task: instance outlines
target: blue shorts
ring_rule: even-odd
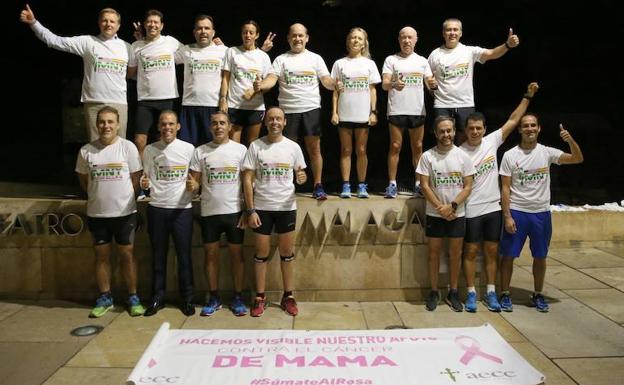
[[[178,137],[182,140],[192,144],[196,147],[209,142],[212,140],[211,125],[211,115],[218,111],[218,107],[200,106],[183,106],[181,107],[180,118],[180,122],[181,128]]]
[[[520,254],[528,235],[530,242],[530,248],[533,258],[537,258],[541,259],[546,258],[552,234],[552,230],[551,211],[536,213],[528,213],[515,210],[510,210],[516,225],[516,234],[510,234],[504,231],[500,243],[500,255],[503,256],[517,258]]]

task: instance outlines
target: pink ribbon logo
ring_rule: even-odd
[[[461,349],[465,351],[464,355],[461,357],[460,362],[466,366],[474,357],[479,356],[495,362],[501,364],[503,363],[502,359],[493,355],[481,351],[479,342],[473,338],[468,336],[459,336],[455,338],[455,342]],[[469,340],[471,344],[470,346],[463,344],[461,340]]]

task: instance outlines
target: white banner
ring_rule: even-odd
[[[478,384],[532,385],[544,382],[546,378],[521,357],[490,325],[461,328],[338,331],[254,330],[171,330],[166,322],[161,327],[128,379],[126,384],[227,385],[387,385],[447,384],[451,385]]]

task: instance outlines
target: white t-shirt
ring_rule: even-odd
[[[223,68],[223,61],[227,47],[223,45],[212,44],[206,47],[201,47],[196,44],[182,46],[175,54],[175,60],[176,64],[184,64],[184,81],[182,105],[189,106],[207,106],[214,107],[218,106],[220,88],[221,86],[221,72]]]
[[[128,64],[133,55],[130,45],[116,36],[111,39],[105,40],[100,36],[93,36],[87,35],[72,37],[59,37],[36,21],[31,27],[37,37],[50,47],[58,50],[75,54],[82,57],[84,72],[81,96],[81,102],[127,104],[127,92],[126,77]]]
[[[255,170],[254,207],[259,210],[278,211],[289,211],[296,210],[296,203],[293,170],[307,168],[300,145],[284,136],[281,141],[274,143],[269,142],[266,136],[252,142],[245,156],[243,164],[243,170]]]
[[[247,150],[245,146],[230,139],[228,142],[220,145],[213,142],[206,143],[196,148],[190,165],[191,170],[202,173],[201,216],[207,216],[238,213],[242,210],[241,200],[242,190],[240,174],[241,166]]]
[[[352,58],[346,57],[336,61],[332,68],[331,75],[334,79],[342,81],[345,90],[339,95],[338,104],[338,114],[341,122],[347,122],[364,123],[368,122],[371,110],[370,99],[370,85],[381,83],[381,78],[375,63],[370,59],[364,57]]]
[[[502,129],[498,129],[483,138],[480,145],[476,146],[470,146],[466,140],[460,147],[470,158],[475,168],[476,172],[474,175],[473,185],[471,193],[466,201],[466,218],[473,218],[493,212],[501,210],[500,201],[500,193],[498,179],[498,174],[497,151],[503,141]]]
[[[474,62],[481,62],[481,56],[486,49],[476,46],[466,46],[460,43],[453,49],[448,49],[443,46],[435,49],[428,58],[429,64],[438,84],[438,89],[434,91],[434,108],[454,108],[475,107],[473,84]]]
[[[161,140],[151,144],[146,147],[143,154],[143,162],[144,172],[150,180],[150,192],[151,200],[149,204],[155,207],[176,209],[192,207],[192,193],[186,190],[186,182],[188,175],[188,169],[195,147],[191,144],[175,138],[173,142],[167,144]]]
[[[274,61],[270,73],[276,75],[279,80],[279,106],[287,113],[301,113],[320,108],[321,106],[321,101],[319,89],[319,78],[330,75],[325,63],[320,55],[305,50],[300,53],[287,52],[277,57]]]
[[[255,94],[253,98],[248,101],[243,98],[244,92],[249,89],[253,89],[253,84],[258,74],[262,80],[266,77],[271,67],[270,58],[265,52],[257,48],[251,51],[247,51],[237,47],[229,47],[226,52],[224,61],[223,70],[230,72],[230,77],[228,95],[228,107],[233,108],[247,110],[265,110],[264,99],[262,93]]]
[[[474,175],[476,171],[469,157],[461,150],[454,145],[452,149],[446,152],[439,152],[436,146],[422,154],[415,172],[421,175],[429,176],[429,183],[431,187],[438,199],[442,204],[450,204],[464,188],[463,178],[467,176]],[[441,217],[435,208],[428,200],[426,203],[426,215],[437,217]],[[465,203],[460,203],[456,210],[456,217],[462,217],[465,215]]]
[[[395,54],[387,57],[384,62],[382,71],[382,75],[389,74],[396,78],[402,77],[405,87],[400,91],[393,88],[388,91],[388,116],[399,115],[426,115],[424,96],[424,83],[425,77],[432,77],[432,72],[427,59],[415,53],[413,53],[407,57],[403,57],[399,54]]]
[[[97,140],[85,145],[80,149],[77,159],[75,171],[81,174],[87,174],[89,179],[88,189],[87,216],[92,217],[102,218],[121,217],[136,212],[135,194],[131,178],[131,174],[142,169],[140,157],[137,149],[133,143],[125,139],[118,137],[116,141],[108,146],[104,146]]]
[[[517,146],[504,153],[500,169],[500,175],[505,176],[511,176],[510,204],[510,208],[516,210],[531,213],[545,212],[550,210],[550,166],[552,163],[559,164],[559,159],[563,153],[561,150],[554,148],[537,144],[533,150],[524,150]]]
[[[177,86],[175,67],[175,52],[183,46],[178,40],[170,36],[163,35],[153,41],[140,40],[136,41],[132,44],[132,49],[134,53],[134,60],[131,60],[129,66],[133,67],[138,66],[137,77],[137,92],[139,101],[146,100],[159,100],[176,98],[179,96]]]

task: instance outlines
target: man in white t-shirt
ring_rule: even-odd
[[[309,156],[314,180],[313,197],[318,200],[326,200],[327,196],[322,185],[322,172],[323,162],[320,145],[321,129],[320,125],[321,111],[319,82],[328,90],[333,91],[335,86],[334,82],[322,57],[306,49],[309,37],[306,27],[299,22],[290,26],[287,37],[290,47],[289,51],[277,57],[274,61],[268,76],[260,82],[255,83],[256,91],[266,92],[270,89],[279,81],[279,104],[286,114],[287,125],[285,129],[285,136],[296,142],[303,135],[305,146]]]
[[[510,284],[513,271],[513,259],[519,257],[527,236],[530,240],[530,247],[533,258],[532,270],[534,279],[534,292],[531,297],[531,305],[541,312],[549,312],[549,306],[542,293],[546,270],[546,259],[552,232],[550,205],[550,164],[577,164],[583,162],[583,156],[580,148],[566,129],[560,124],[560,138],[569,145],[570,153],[565,153],[558,149],[541,145],[537,141],[541,128],[536,114],[528,113],[521,118],[519,128],[521,143],[504,154],[500,169],[502,187],[501,191],[504,222],[504,229],[500,244],[501,266],[501,296],[500,303],[503,311],[511,312],[513,308],[510,292]]]
[[[84,71],[81,96],[84,112],[88,137],[90,142],[98,139],[99,135],[98,129],[96,124],[98,111],[106,105],[111,106],[118,110],[120,119],[119,136],[126,138],[127,118],[127,86],[126,80],[128,63],[133,54],[129,44],[117,37],[117,33],[120,27],[120,14],[112,8],[105,8],[100,11],[98,25],[101,33],[96,36],[86,35],[70,37],[61,37],[54,34],[37,21],[33,12],[28,3],[20,15],[20,21],[29,25],[37,37],[49,46],[58,50],[75,54],[82,57]]]
[[[519,45],[519,39],[510,27],[506,42],[492,49],[486,49],[476,46],[469,46],[463,45],[459,41],[462,36],[462,22],[457,19],[446,19],[443,24],[442,33],[445,43],[430,54],[428,60],[438,86],[433,91],[434,100],[433,117],[442,116],[449,116],[455,118],[458,144],[465,140],[464,125],[467,115],[475,111],[473,84],[474,63],[478,62],[482,64],[489,60],[500,58],[511,49]]]
[[[420,158],[416,171],[420,178],[422,191],[426,201],[426,231],[428,250],[429,273],[431,286],[431,290],[426,300],[426,309],[430,311],[435,310],[440,298],[438,287],[440,256],[444,238],[448,237],[448,246],[449,260],[448,265],[450,290],[444,301],[455,311],[460,312],[464,309],[462,304],[459,300],[457,288],[461,265],[461,256],[465,227],[465,202],[471,191],[475,169],[470,159],[464,152],[454,145],[455,131],[453,118],[441,116],[434,121],[436,141],[436,146],[424,153]]]
[[[179,138],[196,146],[206,143],[212,140],[210,121],[211,116],[218,110],[219,94],[223,61],[227,46],[213,42],[215,34],[214,23],[212,17],[207,15],[199,15],[195,18],[193,33],[196,43],[185,45],[176,52],[175,56],[176,64],[184,64],[184,81],[182,103],[180,114],[180,121],[181,127]]]
[[[219,253],[221,235],[225,234],[228,244],[228,252],[231,259],[234,291],[234,296],[230,308],[235,316],[243,316],[248,312],[242,294],[244,282],[244,266],[243,251],[244,231],[246,218],[242,214],[242,193],[240,173],[243,160],[247,150],[245,146],[229,138],[231,124],[227,113],[219,111],[211,116],[211,128],[213,140],[196,148],[191,163],[191,179],[188,186],[191,191],[198,191],[201,187],[201,224],[205,258],[205,272],[209,287],[209,296],[201,311],[200,316],[210,316],[222,307],[221,299],[218,291],[219,275]]]
[[[83,146],[78,155],[75,169],[81,186],[88,193],[87,209],[88,225],[93,237],[95,256],[95,277],[100,294],[89,316],[96,318],[103,316],[107,311],[113,308],[113,300],[111,292],[111,271],[110,256],[112,251],[111,242],[115,239],[120,260],[120,265],[129,296],[128,303],[130,316],[140,316],[145,311],[136,293],[137,279],[137,267],[133,252],[133,245],[137,222],[135,193],[138,189],[142,167],[138,152],[133,143],[118,136],[119,124],[119,112],[114,108],[106,105],[97,113],[97,125],[99,132],[99,139]]]
[[[161,34],[164,27],[164,15],[159,10],[151,9],[146,12],[143,26],[145,30],[144,38],[136,41],[132,44],[133,57],[129,64],[131,74],[136,71],[137,79],[137,92],[138,102],[136,115],[135,134],[134,141],[141,155],[148,142],[148,137],[156,138],[158,120],[161,112],[165,110],[174,110],[174,104],[179,95],[177,85],[175,66],[175,52],[183,46],[178,40],[171,36],[166,36]],[[137,34],[142,36],[140,23],[134,23]]]
[[[415,170],[422,153],[422,145],[426,112],[424,100],[424,89],[432,87],[435,82],[428,61],[414,51],[416,43],[418,39],[417,32],[414,28],[407,26],[400,30],[398,38],[400,48],[400,52],[389,56],[385,59],[382,71],[382,88],[388,92],[388,106],[387,110],[390,139],[390,145],[388,155],[388,171],[389,183],[385,193],[385,198],[397,198],[397,171],[399,160],[399,156],[402,146],[404,129],[408,129],[412,154],[412,164]],[[420,194],[419,181],[415,183],[415,193]]]
[[[498,246],[501,235],[502,220],[498,174],[497,150],[514,130],[525,112],[538,87],[537,83],[530,83],[520,103],[501,128],[485,136],[486,131],[485,118],[482,113],[476,112],[469,115],[466,122],[466,128],[467,140],[460,147],[470,158],[476,170],[474,178],[472,191],[466,202],[466,230],[464,242],[463,265],[468,295],[465,304],[466,312],[477,312],[477,295],[475,285],[476,257],[481,247],[485,258],[484,267],[487,283],[487,289],[483,301],[490,311],[499,312],[501,308],[495,290],[496,271],[498,255]]]
[[[165,109],[160,115],[158,124],[160,136],[160,140],[147,146],[143,154],[143,163],[144,171],[141,180],[141,188],[145,190],[150,189],[151,198],[147,210],[148,230],[152,251],[152,299],[144,316],[152,316],[165,306],[165,301],[167,274],[167,256],[169,248],[169,237],[173,238],[177,259],[177,273],[181,300],[180,309],[188,317],[196,312],[192,303],[193,291],[193,267],[191,254],[193,221],[192,208],[192,193],[186,190],[189,166],[194,150],[194,145],[176,138],[180,126],[175,111]]]
[[[287,314],[295,317],[298,313],[297,305],[293,296],[294,284],[294,245],[296,218],[296,200],[293,179],[299,184],[305,183],[307,178],[305,171],[306,166],[301,149],[298,144],[282,135],[286,120],[284,111],[278,107],[272,107],[266,113],[265,122],[268,134],[251,143],[243,162],[243,183],[248,223],[255,233],[256,253],[254,257],[254,266],[256,282],[256,296],[251,311],[251,316],[258,317],[264,313],[266,304],[265,295],[266,272],[270,249],[270,236],[274,229],[278,236],[278,246],[284,291],[280,305]]]

